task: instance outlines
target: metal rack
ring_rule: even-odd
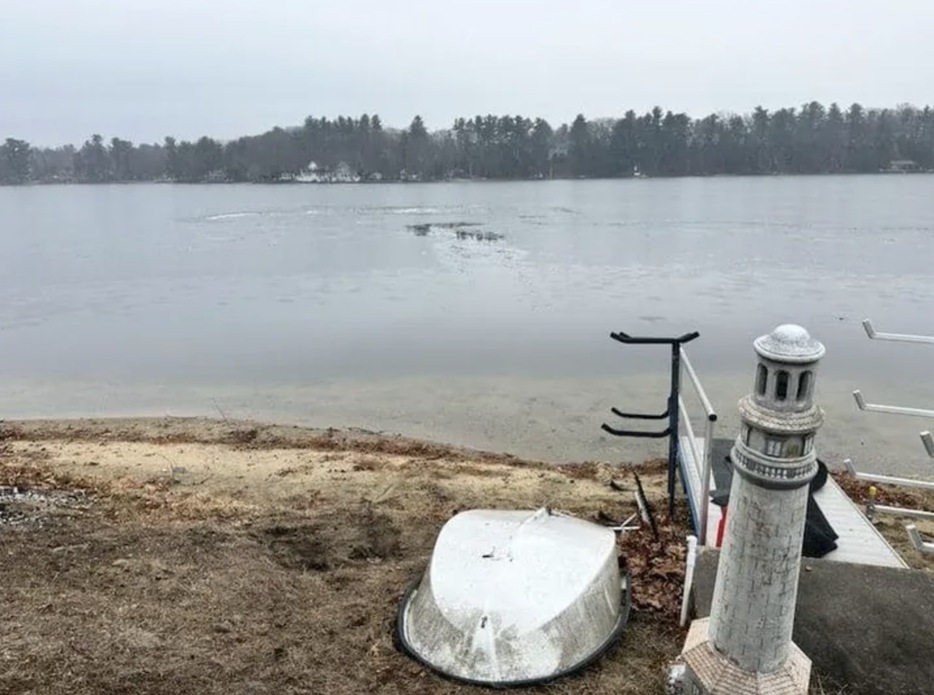
[[[667,426],[664,430],[650,431],[614,427],[604,423],[601,428],[611,435],[624,437],[668,439],[668,513],[673,514],[677,474],[680,468],[682,482],[688,498],[692,518],[700,543],[704,543],[707,525],[711,472],[710,460],[714,426],[717,416],[682,346],[700,336],[696,331],[676,337],[637,337],[621,332],[613,332],[609,337],[625,345],[668,345],[671,351],[670,388],[665,411],[661,413],[641,413],[623,412],[613,406],[611,413],[625,419],[667,421]],[[704,409],[706,418],[703,445],[699,447],[681,394],[682,370],[686,373]],[[690,458],[682,455],[682,440],[686,441],[691,453]],[[685,459],[691,459],[692,465],[688,466]],[[682,426],[686,436],[681,436]]]
[[[868,482],[923,489],[934,490],[934,481],[927,481],[861,472],[857,471],[851,460],[847,459],[843,462],[849,474],[856,479]],[[934,410],[871,403],[867,402],[859,390],[854,390],[853,396],[858,408],[863,411],[934,419]],[[861,324],[870,340],[927,344],[934,344],[934,336],[880,332],[876,330],[870,319],[864,319]],[[921,518],[934,518],[934,513],[900,507],[877,505],[872,500],[866,510],[871,513],[884,513]],[[917,528],[913,524],[906,526],[910,542],[921,553],[934,554],[934,544],[923,540]],[[921,431],[920,437],[928,456],[934,459],[934,437],[930,431]]]

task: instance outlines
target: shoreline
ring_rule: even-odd
[[[934,170],[902,171],[891,171],[881,170],[874,172],[824,172],[802,173],[785,172],[692,174],[679,175],[584,177],[518,178],[459,178],[422,180],[418,181],[410,180],[310,181],[287,180],[277,181],[198,181],[153,180],[75,181],[31,181],[23,183],[0,183],[0,187],[15,188],[61,186],[154,185],[206,186],[237,185],[266,186],[299,185],[330,186],[365,185],[476,184],[565,182],[705,179],[776,178],[797,178],[901,176],[934,175]]]
[[[600,423],[613,421],[610,406],[636,411],[658,404],[661,380],[653,371],[616,378],[533,378],[521,377],[338,379],[329,382],[263,387],[141,383],[115,384],[53,380],[37,382],[8,381],[0,402],[0,411],[11,420],[151,419],[169,415],[307,427],[324,430],[335,424],[373,433],[401,433],[412,438],[514,456],[519,459],[555,463],[599,461],[627,464],[667,456],[667,441],[616,438],[601,431]],[[860,469],[890,475],[926,475],[930,465],[917,434],[925,425],[917,419],[858,411],[850,392],[859,387],[871,402],[923,405],[929,400],[925,382],[897,379],[852,380],[824,374],[818,385],[818,402],[827,416],[815,448],[832,469],[841,469],[847,457]],[[747,374],[700,373],[703,384],[718,413],[715,436],[733,439],[740,429],[735,403],[750,388]],[[684,392],[695,433],[702,434],[704,425],[693,393]]]
[[[469,460],[500,464],[538,468],[560,468],[570,465],[591,464],[595,462],[553,463],[399,434],[356,427],[313,427],[256,420],[200,416],[116,416],[108,417],[33,418],[0,420],[0,441],[34,442],[52,440],[75,441],[93,441],[103,443],[131,442],[157,445],[188,444],[242,446],[257,450],[287,449],[300,450],[307,449],[443,457],[456,461]]]

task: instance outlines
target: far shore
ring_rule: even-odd
[[[179,181],[167,179],[89,182],[85,181],[32,181],[22,184],[0,184],[0,187],[14,188],[54,186],[130,186],[162,184],[190,186],[250,185],[255,186],[308,185],[312,186],[394,185],[481,183],[532,183],[555,182],[668,180],[691,179],[797,178],[822,177],[909,176],[934,174],[934,169],[911,171],[845,172],[808,173],[773,172],[755,173],[725,173],[645,176],[600,177],[500,178],[466,177],[419,180],[406,180],[392,179],[349,181],[306,181],[291,179],[264,181],[236,181],[232,180],[206,181]]]

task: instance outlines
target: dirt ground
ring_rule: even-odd
[[[683,579],[685,524],[664,517],[665,464],[657,462],[626,469],[591,463],[555,466],[360,431],[318,430],[196,419],[0,422],[0,694],[197,694],[463,693],[480,691],[441,679],[409,660],[394,645],[393,628],[398,603],[407,585],[422,573],[441,525],[459,510],[478,507],[527,508],[550,507],[602,523],[617,523],[635,512],[635,474],[658,513],[661,535],[657,542],[646,528],[623,536],[620,550],[633,574],[634,610],[622,644],[585,673],[530,692],[590,694],[663,693],[666,667],[679,651],[685,634],[677,625]],[[893,538],[905,535],[892,521]]]
[[[226,422],[169,419],[12,423],[0,425],[4,438],[0,469],[0,579],[0,692],[43,695],[101,693],[291,694],[296,693],[476,693],[428,673],[394,648],[393,625],[401,593],[423,570],[440,527],[458,510],[475,507],[554,508],[595,520],[619,521],[635,511],[633,473],[600,465],[557,467],[360,432],[317,431]],[[655,586],[672,590],[638,595],[631,623],[620,647],[580,678],[572,678],[539,690],[556,693],[663,693],[665,665],[683,641],[676,619],[683,548],[677,541],[682,532],[662,526],[675,542],[646,542],[657,559],[637,562],[633,572],[656,573]],[[662,507],[664,478],[656,465],[642,468],[647,494]]]

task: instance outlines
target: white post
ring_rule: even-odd
[[[684,627],[687,623],[690,599],[690,594],[693,584],[693,580],[697,554],[698,538],[694,535],[687,536],[687,547],[686,568],[681,610],[680,619],[680,625]]]

